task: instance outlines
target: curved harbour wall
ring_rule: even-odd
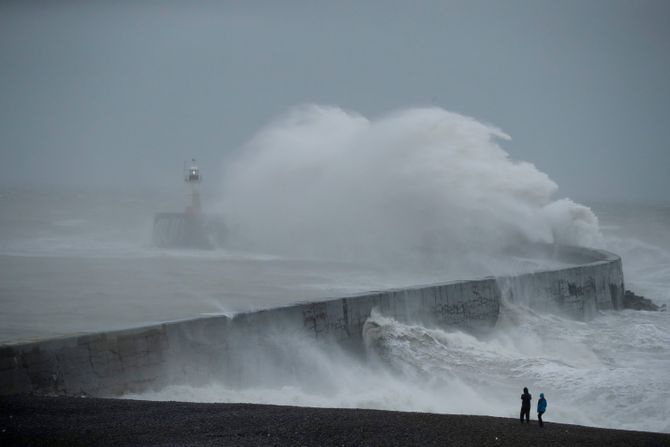
[[[503,300],[520,302],[538,310],[565,313],[577,319],[591,319],[599,309],[621,309],[624,289],[621,258],[611,253],[577,247],[541,246],[542,255],[573,262],[574,266],[507,277],[480,279],[381,291],[236,315],[232,317],[218,316],[165,323],[142,328],[58,338],[32,343],[0,345],[0,394],[22,393],[26,392],[109,396],[160,388],[169,384],[206,382],[214,371],[224,371],[227,378],[243,377],[246,373],[228,359],[236,358],[245,347],[261,344],[278,334],[308,337],[323,343],[337,343],[357,352],[363,350],[363,326],[373,310],[402,322],[415,322],[425,326],[452,327],[476,333],[485,332],[495,326]]]

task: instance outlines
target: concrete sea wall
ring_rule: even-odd
[[[249,346],[262,345],[278,335],[306,337],[322,343],[335,343],[355,351],[363,348],[363,326],[373,310],[402,322],[416,323],[430,327],[458,328],[475,333],[486,332],[495,326],[503,300],[522,303],[539,310],[565,313],[577,319],[589,319],[600,309],[621,309],[624,289],[621,258],[608,252],[575,247],[539,246],[540,254],[571,262],[575,266],[499,278],[488,278],[381,291],[236,315],[232,317],[217,316],[165,323],[141,328],[51,339],[39,342],[0,345],[0,394],[29,393],[111,396],[160,388],[169,384],[206,382],[214,371],[225,371],[227,377],[242,380],[247,372],[239,369],[239,363],[229,360],[242,356]]]

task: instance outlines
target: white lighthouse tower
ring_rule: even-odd
[[[200,172],[195,159],[192,159],[189,166],[186,161],[184,164],[184,179],[190,189],[191,201],[191,205],[186,208],[186,212],[192,214],[199,214],[201,211],[201,205],[199,185],[202,179],[201,178]]]
[[[226,233],[225,225],[221,216],[203,214],[201,209],[200,186],[202,179],[196,160],[192,159],[190,163],[184,162],[183,169],[184,179],[190,195],[190,205],[186,206],[185,212],[161,212],[156,214],[154,218],[153,237],[154,244],[159,247],[168,248],[201,249],[213,249],[223,243]]]

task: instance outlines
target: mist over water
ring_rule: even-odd
[[[511,140],[503,131],[471,118],[437,108],[422,108],[402,110],[374,119],[333,107],[307,105],[292,110],[258,132],[225,169],[221,207],[240,239],[268,251],[294,256],[323,257],[347,260],[368,260],[378,263],[398,262],[437,265],[461,269],[477,255],[500,254],[504,248],[524,242],[555,242],[602,247],[597,218],[588,208],[566,199],[555,200],[558,185],[528,162],[513,161],[500,145]]]

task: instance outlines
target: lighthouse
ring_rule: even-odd
[[[192,214],[199,214],[201,211],[201,204],[199,186],[201,182],[200,170],[196,163],[195,158],[192,158],[190,165],[184,164],[184,179],[190,189],[191,205],[186,208],[186,212]]]
[[[156,246],[164,248],[191,249],[212,249],[220,246],[225,236],[225,226],[221,217],[216,215],[206,215],[202,213],[200,191],[200,186],[202,179],[201,172],[194,158],[189,162],[185,162],[183,166],[183,175],[190,197],[190,202],[185,208],[185,212],[166,212],[156,214],[154,218],[153,233],[153,241]]]

